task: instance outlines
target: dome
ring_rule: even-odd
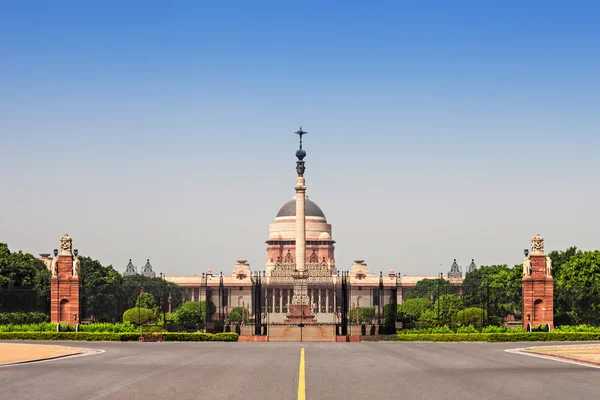
[[[328,232],[324,232],[319,235],[319,239],[326,240],[331,240],[331,236]]]
[[[307,198],[306,197],[305,204],[305,217],[318,217],[326,219],[324,213],[317,204]],[[277,214],[276,218],[287,217],[296,217],[296,200],[292,199],[283,205]]]

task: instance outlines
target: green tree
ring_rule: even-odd
[[[141,292],[136,301],[136,307],[140,307],[150,309],[154,309],[156,306],[156,304],[154,296],[148,293]]]
[[[436,319],[439,315],[439,325],[442,326],[451,324],[457,313],[463,309],[463,304],[462,300],[458,295],[448,294],[449,295],[444,294],[439,297],[435,302],[433,311],[436,315]]]
[[[422,313],[427,310],[431,310],[431,305],[429,300],[425,298],[413,298],[405,301],[397,306],[398,312],[398,320],[402,322],[404,328],[414,328],[416,323],[419,319]]]
[[[41,312],[49,314],[50,300],[49,286],[50,284],[50,273],[44,263],[28,253],[18,252],[11,252],[6,244],[0,242],[0,287],[7,289],[11,289],[11,292],[0,294],[0,312],[6,311],[19,312]]]
[[[432,296],[437,299],[438,292],[441,294],[449,293],[453,293],[453,288],[452,284],[448,281],[444,279],[423,279],[418,281],[414,287],[408,290],[405,295],[405,299],[424,298],[428,299]]]
[[[185,329],[195,329],[197,330],[203,327],[205,319],[204,317],[206,305],[205,302],[187,302],[181,305],[175,312],[178,323]]]
[[[600,251],[596,251],[578,252],[561,265],[559,277],[555,277],[555,283],[562,295],[561,299],[568,308],[571,322],[575,324],[581,324],[600,325],[600,278]]]
[[[84,256],[78,256],[81,265],[80,276],[82,299],[82,314],[84,319],[93,319],[100,322],[118,322],[119,316],[123,309],[118,309],[119,303],[119,289],[122,279],[122,275],[111,266],[104,266],[97,260]],[[133,308],[132,304],[125,308]]]
[[[501,324],[504,318],[508,315],[514,315],[517,319],[521,317],[522,303],[521,293],[522,279],[522,265],[517,265],[511,268],[506,265],[493,265],[489,266],[482,266],[478,269],[466,275],[462,285],[463,295],[463,300],[465,308],[474,307],[481,307],[489,311],[489,320],[490,324]]]
[[[149,293],[154,297],[156,305],[162,309],[167,306],[167,300],[170,294],[172,298],[172,306],[174,310],[183,303],[183,299],[187,299],[188,296],[183,287],[158,277],[153,278],[140,275],[135,275],[131,276],[123,276],[122,283],[119,288],[120,302],[128,308],[135,306],[140,292]]]
[[[556,285],[556,289],[554,293],[554,324],[558,326],[576,324],[577,317],[572,310],[573,303],[571,294],[574,290],[562,287],[558,284],[561,280],[563,265],[567,263],[574,257],[581,253],[575,246],[573,246],[564,251],[551,251],[548,255],[552,261],[552,272]]]

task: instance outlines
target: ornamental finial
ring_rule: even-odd
[[[305,162],[303,161],[306,155],[306,151],[302,149],[302,136],[308,133],[304,131],[303,131],[301,126],[299,131],[295,132],[295,134],[299,135],[300,140],[299,145],[299,149],[296,153],[296,157],[298,158],[297,165],[297,170],[298,176],[303,176],[303,175],[305,171]]]
[[[544,253],[544,239],[538,234],[537,234],[532,238],[531,243],[532,255],[543,255]]]

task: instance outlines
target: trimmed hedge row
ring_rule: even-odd
[[[416,341],[439,342],[518,342],[541,341],[595,341],[600,340],[600,333],[564,332],[532,332],[530,333],[498,333],[454,334],[407,334],[391,336],[382,340],[389,341]]]
[[[0,332],[0,340],[52,340],[59,341],[63,340],[74,341],[139,341],[140,333],[108,333],[86,332]],[[238,333],[227,332],[214,334],[200,333],[163,333],[163,341],[213,341],[234,342],[238,341]]]

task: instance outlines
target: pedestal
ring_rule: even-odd
[[[58,272],[57,276],[51,278],[51,307],[50,314],[52,323],[67,323],[71,325],[77,325],[80,321],[80,279],[72,276],[73,262],[73,256],[60,255],[58,259]]]
[[[312,313],[310,305],[306,305],[292,304],[291,307],[290,312],[287,317],[285,321],[286,324],[315,323],[315,317]]]
[[[554,327],[553,322],[553,278],[546,273],[547,263],[546,257],[542,255],[531,256],[531,276],[525,276],[522,281],[523,309],[523,326],[525,330],[530,324],[532,328],[544,324],[549,324],[551,329]]]

